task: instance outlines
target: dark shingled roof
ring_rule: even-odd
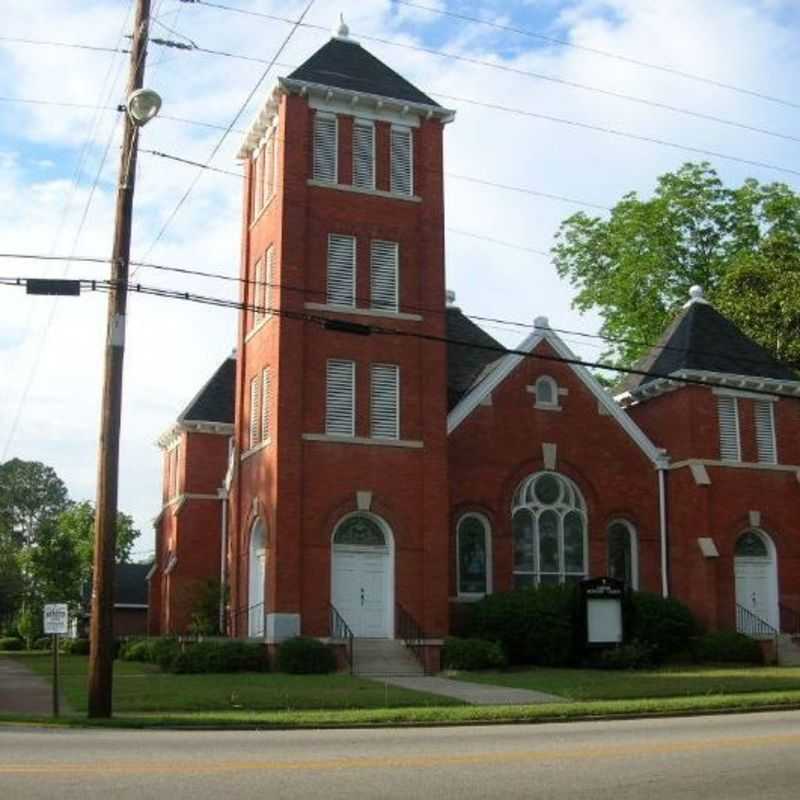
[[[368,94],[434,106],[438,104],[355,42],[332,38],[292,73],[288,77],[292,79]]]
[[[739,330],[734,324],[706,302],[693,302],[684,309],[667,329],[654,349],[635,366],[640,370],[668,375],[680,370],[704,371],[791,381],[797,381],[798,377],[792,370],[778,361],[763,348]],[[629,391],[658,379],[652,376],[630,375],[622,387]]]
[[[226,359],[179,416],[179,421],[197,421],[227,423],[233,424],[234,418],[236,359],[232,356]]]
[[[148,605],[148,589],[146,577],[151,567],[151,564],[118,564],[115,568],[114,604],[127,604]]]
[[[458,402],[487,368],[492,363],[503,357],[503,354],[493,350],[487,350],[466,345],[457,345],[450,343],[447,348],[448,411],[453,409]],[[471,321],[457,307],[447,307],[447,337],[474,345],[488,346],[500,348],[503,346],[491,336]]]

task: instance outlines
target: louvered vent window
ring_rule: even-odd
[[[329,234],[328,249],[327,302],[332,305],[355,306],[356,239],[352,236]]]
[[[272,300],[272,288],[274,272],[274,246],[271,245],[266,251],[264,259],[265,264],[262,290],[261,294],[264,308],[264,315],[267,317],[271,316]]]
[[[378,364],[373,364],[371,368],[370,403],[370,422],[371,436],[375,438],[395,439],[399,438],[399,369],[398,365]]]
[[[774,421],[774,403],[767,401],[754,401],[754,407],[758,460],[762,463],[777,463],[776,441]]]
[[[337,179],[337,122],[336,117],[322,115],[317,113],[314,120],[313,145],[313,178],[320,181],[336,183]]]
[[[371,306],[375,309],[394,311],[398,311],[398,256],[399,248],[397,243],[374,239],[371,243],[370,261],[371,277]]]
[[[353,128],[353,185],[365,189],[375,189],[374,130],[373,125],[367,122],[355,121]]]
[[[264,160],[263,149],[260,149],[254,159],[253,167],[254,191],[254,206],[253,212],[256,216],[260,211],[263,205],[263,184]]]
[[[413,180],[412,133],[410,129],[391,128],[391,191],[398,194],[413,195]]]
[[[741,457],[737,401],[735,397],[725,396],[718,396],[718,408],[720,439],[720,456],[723,461],[739,461]]]
[[[328,360],[327,365],[326,421],[326,433],[331,435],[348,436],[353,436],[355,429],[355,362],[347,360]]]
[[[259,381],[258,377],[252,377],[250,384],[250,415],[249,448],[255,447],[259,442]]]
[[[264,262],[260,258],[256,263],[254,271],[254,290],[251,295],[254,301],[254,319],[256,326],[264,319]]]
[[[270,424],[271,404],[270,377],[270,370],[267,366],[262,372],[261,420],[261,437],[262,441],[268,441],[271,437],[271,428]]]
[[[275,129],[273,129],[270,134],[265,147],[265,157],[266,161],[265,168],[265,181],[264,200],[265,204],[270,200],[274,192],[275,188],[276,158],[276,142]]]

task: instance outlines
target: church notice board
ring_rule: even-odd
[[[608,577],[602,577],[582,582],[581,589],[586,611],[585,619],[586,625],[586,644],[591,645],[610,645],[622,643],[624,638],[623,611],[624,585],[620,580]]]

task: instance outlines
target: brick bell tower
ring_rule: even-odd
[[[445,336],[443,128],[454,116],[353,41],[343,21],[331,39],[288,77],[279,79],[238,153],[246,164],[242,253],[243,301],[264,310],[242,311],[238,338],[234,471],[231,494],[229,563],[234,634],[276,641],[296,635],[331,636],[331,605],[358,637],[395,638],[401,620],[413,619],[431,640],[441,639],[448,629],[448,496],[446,442],[446,345],[396,333],[353,334],[337,323],[356,323],[409,334]],[[336,321],[332,329],[319,320]]]

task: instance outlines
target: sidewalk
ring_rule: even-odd
[[[25,713],[41,715],[48,715],[52,713],[52,689],[50,683],[30,670],[14,658],[7,656],[0,656],[0,713]],[[69,711],[62,699],[60,704],[62,714]]]
[[[474,683],[430,676],[418,677],[390,677],[375,679],[403,688],[441,695],[461,700],[471,705],[526,705],[569,702],[566,698],[538,691]]]

